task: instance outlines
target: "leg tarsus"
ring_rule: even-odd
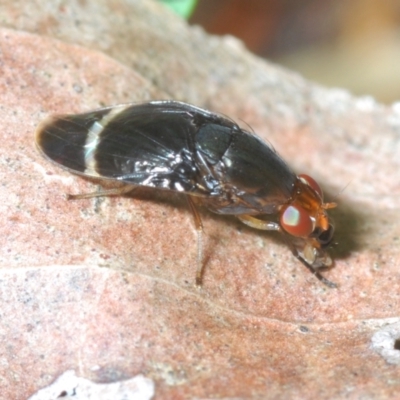
[[[330,281],[323,276],[318,270],[314,268],[303,259],[293,244],[286,237],[279,224],[275,222],[271,221],[262,220],[250,215],[241,215],[237,218],[244,224],[253,228],[263,230],[269,230],[278,231],[284,234],[284,239],[290,249],[295,257],[302,262],[302,264],[306,266],[322,283],[331,288],[337,288],[338,285]]]
[[[198,249],[197,256],[197,264],[196,275],[196,279],[195,283],[197,287],[201,287],[202,283],[203,271],[203,261],[202,240],[202,235],[203,231],[201,230],[197,230],[197,251]]]
[[[136,187],[128,185],[122,187],[103,190],[88,193],[72,194],[67,194],[67,199],[70,200],[76,200],[93,198],[97,197],[114,196],[123,195],[128,193],[136,189]]]
[[[337,284],[329,280],[322,275],[318,270],[314,268],[310,265],[299,255],[297,251],[292,252],[296,258],[301,261],[304,266],[320,281],[327,286],[331,288],[337,288],[338,286]]]
[[[203,271],[203,239],[202,241],[203,226],[200,215],[193,200],[190,196],[186,196],[190,209],[192,213],[197,233],[197,261],[196,278],[195,283],[198,288],[202,285]]]
[[[336,288],[339,286],[338,285],[324,277],[320,272],[318,268],[315,268],[311,265],[301,256],[296,248],[290,240],[284,235],[284,239],[286,243],[290,249],[294,257],[295,257],[321,282],[325,285],[331,288]]]

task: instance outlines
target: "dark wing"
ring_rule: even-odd
[[[71,171],[82,175],[112,179],[131,184],[183,192],[202,197],[205,206],[217,213],[236,214],[249,214],[272,213],[289,199],[296,176],[279,156],[259,138],[241,129],[238,125],[226,118],[188,104],[172,101],[156,101],[143,104],[117,106],[77,115],[55,116],[46,121],[38,128],[36,139],[39,149],[51,160]]]
[[[203,204],[214,212],[225,214],[268,214],[275,213],[280,206],[286,203],[290,199],[296,178],[296,176],[278,154],[257,136],[243,130],[234,124],[229,127],[229,121],[224,120],[222,124],[207,123],[199,127],[196,137],[196,154],[204,160],[210,170],[209,181],[216,182],[211,193],[216,193],[220,188],[219,195],[213,198],[204,199]]]
[[[194,159],[196,126],[193,121],[198,114],[212,118],[212,114],[187,104],[170,101],[161,101],[135,105],[123,105],[82,114],[51,117],[40,126],[35,137],[39,148],[48,158],[72,172],[89,176],[114,179],[131,184],[205,195],[196,183],[199,173]]]

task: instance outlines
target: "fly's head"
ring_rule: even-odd
[[[315,271],[324,267],[330,267],[332,264],[332,260],[326,251],[333,239],[334,227],[327,213],[328,209],[336,207],[336,203],[324,203],[322,190],[316,181],[307,175],[299,175],[293,187],[292,195],[287,203],[280,208],[279,213],[279,221],[282,228],[292,239],[292,245],[294,253],[298,256],[310,267]]]

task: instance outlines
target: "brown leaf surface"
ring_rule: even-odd
[[[44,7],[45,1],[0,3],[3,27],[0,31],[0,80],[2,143],[0,160],[1,264],[1,331],[0,398],[23,399],[50,383],[67,369],[75,369],[78,375],[104,383],[143,374],[156,382],[156,398],[349,398],[390,398],[400,390],[399,369],[395,340],[400,334],[399,252],[400,234],[397,205],[400,192],[400,106],[384,107],[367,98],[354,98],[344,91],[323,88],[248,54],[235,39],[206,36],[199,28],[191,28],[154,2],[92,1]],[[257,232],[228,217],[215,216],[203,210],[207,263],[202,290],[193,287],[196,265],[196,237],[190,213],[181,197],[142,190],[135,198],[108,198],[67,202],[63,194],[93,191],[93,184],[60,169],[41,158],[32,144],[35,127],[47,114],[79,112],[107,104],[142,101],[158,98],[172,98],[195,103],[249,124],[261,136],[268,140],[296,171],[312,174],[323,186],[328,200],[336,196],[339,206],[334,212],[338,244],[332,251],[337,265],[324,275],[341,286],[335,290],[326,288],[297,262],[277,235]]]

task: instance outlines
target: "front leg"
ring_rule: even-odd
[[[305,260],[292,241],[288,235],[284,232],[279,224],[275,222],[262,220],[254,217],[250,215],[239,215],[238,218],[244,224],[253,228],[261,230],[278,231],[282,233],[285,241],[290,249],[293,255],[309,270],[319,279],[322,283],[331,288],[335,288],[338,286],[336,284],[330,281],[323,276],[321,274],[318,269]],[[308,243],[306,238],[306,243],[304,249],[308,249]]]
[[[269,230],[282,232],[282,230],[279,224],[275,222],[262,220],[256,218],[250,215],[239,215],[237,216],[240,221],[246,225],[256,229],[263,230]]]

